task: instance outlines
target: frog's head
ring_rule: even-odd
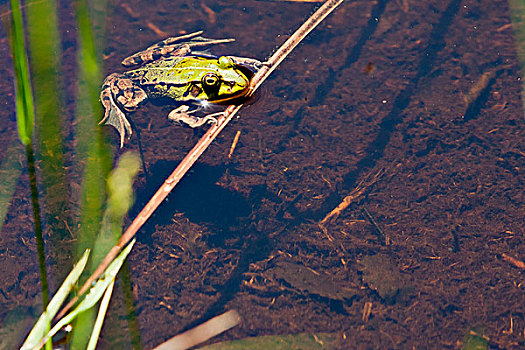
[[[215,71],[209,72],[203,75],[201,79],[202,87],[208,96],[208,101],[218,103],[227,101],[244,96],[248,93],[250,80],[251,77],[248,72],[240,66],[235,64],[231,58],[226,56],[222,56],[218,58],[217,67]]]

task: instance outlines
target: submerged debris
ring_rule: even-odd
[[[382,254],[366,256],[361,260],[363,275],[363,282],[367,284],[369,288],[373,289],[378,293],[380,297],[388,303],[394,303],[395,301],[406,300],[413,290],[414,288],[407,275],[401,274],[388,255]]]

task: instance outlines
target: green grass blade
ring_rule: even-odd
[[[78,41],[79,45],[78,60],[79,73],[77,84],[77,98],[75,120],[76,153],[79,164],[83,164],[84,168],[80,170],[83,174],[81,203],[77,203],[81,206],[79,239],[77,247],[77,254],[87,247],[92,247],[95,235],[99,231],[106,199],[105,181],[111,169],[113,154],[107,139],[98,123],[102,115],[102,110],[99,98],[100,88],[103,80],[101,52],[104,47],[105,24],[107,13],[107,0],[94,1],[89,4],[84,0],[74,1],[76,18],[78,25]]]
[[[67,315],[57,322],[57,323],[43,339],[46,342],[53,336],[63,327],[69,323],[80,314],[85,311],[92,308],[101,298],[108,287],[114,280],[124,261],[131,250],[136,240],[134,238],[130,243],[108,267],[105,272],[85,296],[77,307]]]
[[[83,0],[75,1],[75,8],[78,25],[79,44],[78,59],[79,70],[77,92],[77,100],[75,120],[75,135],[77,143],[75,151],[80,164],[84,164],[84,168],[79,170],[83,175],[81,203],[78,203],[81,208],[80,219],[80,228],[77,252],[82,252],[84,248],[92,247],[95,235],[99,232],[103,214],[104,206],[106,200],[105,181],[112,165],[112,151],[98,123],[102,115],[102,109],[99,99],[100,86],[103,78],[100,66],[101,59],[97,54],[95,42],[104,41],[100,38],[94,39],[87,3]],[[106,1],[99,1],[97,6],[101,6]]]
[[[110,174],[107,183],[107,190],[109,194],[107,201],[107,207],[103,217],[101,230],[95,241],[93,252],[92,266],[98,266],[111,248],[116,245],[122,233],[122,229],[124,217],[133,204],[134,200],[133,195],[133,182],[140,168],[140,161],[138,156],[131,152],[127,152],[120,157],[116,167]]]
[[[11,0],[11,49],[13,57],[15,84],[15,101],[19,138],[24,145],[30,144],[34,125],[34,110],[32,89],[30,79],[24,34],[20,0]]]
[[[87,350],[95,350],[104,320],[109,304],[111,297],[115,281],[113,280],[106,290],[100,305],[99,310],[93,329],[87,348]]]
[[[30,78],[29,68],[24,33],[24,24],[22,18],[21,6],[19,0],[11,0],[11,26],[10,28],[11,48],[13,59],[15,82],[15,102],[19,137],[21,141],[25,146],[30,182],[35,230],[35,234],[39,256],[39,263],[41,279],[43,306],[45,308],[48,302],[48,297],[47,276],[42,235],[42,228],[40,220],[40,207],[38,197],[38,192],[36,186],[36,172],[34,162],[32,141],[32,135],[35,117],[32,88]],[[46,344],[46,348],[50,348],[52,344]]]
[[[117,242],[122,232],[123,219],[133,204],[133,181],[138,172],[140,163],[138,155],[128,152],[121,156],[116,167],[111,173],[108,179],[107,185],[109,196],[107,202],[107,207],[102,222],[100,232],[94,240],[92,266],[97,266],[107,253]],[[73,348],[85,348],[84,343],[88,341],[88,337],[92,330],[92,320],[94,317],[94,311],[91,310],[79,316],[74,330],[73,339]]]
[[[61,112],[60,69],[61,53],[55,0],[32,0],[26,3],[25,11],[27,26],[28,41],[30,50],[31,78],[33,89],[35,108],[36,138],[36,156],[40,161],[41,178],[43,184],[42,189],[44,194],[43,201],[44,214],[49,228],[53,231],[51,237],[56,241],[66,235],[67,231],[65,223],[69,221],[69,199],[66,173],[64,163],[64,135],[66,131],[62,117]]]
[[[106,12],[101,11],[90,13],[86,0],[79,0],[74,2],[75,10],[78,26],[78,68],[77,97],[75,117],[76,158],[78,159],[78,172],[83,173],[81,202],[77,204],[81,208],[78,240],[76,250],[78,255],[84,248],[93,247],[96,235],[100,231],[106,197],[105,179],[111,169],[112,161],[112,151],[98,123],[102,114],[102,108],[98,97],[102,79],[102,72],[100,67],[101,57],[97,52],[96,41],[100,46],[104,42],[103,37],[94,37],[92,23],[104,23]],[[94,319],[94,314],[91,310],[82,314],[75,323],[74,332],[72,336],[72,348],[85,348],[89,339]],[[97,7],[105,8],[107,3],[105,0],[95,2]],[[90,14],[95,16],[92,20]],[[100,36],[102,31],[97,31]]]
[[[69,294],[72,288],[75,284],[82,273],[87,263],[90,251],[86,250],[81,258],[68,275],[50,302],[47,308],[42,314],[31,331],[20,350],[31,349],[38,345],[44,336],[49,330],[48,326]]]

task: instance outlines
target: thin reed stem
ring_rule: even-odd
[[[35,160],[32,143],[30,143],[25,146],[27,163],[28,169],[32,203],[35,234],[37,246],[39,265],[41,283],[42,295],[43,310],[45,310],[49,302],[48,289],[47,273],[45,257],[45,250],[43,238],[43,233],[40,212],[40,208],[36,176]]]

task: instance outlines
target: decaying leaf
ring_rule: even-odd
[[[367,284],[368,287],[376,291],[382,299],[389,303],[393,303],[397,300],[404,299],[409,295],[413,288],[408,276],[400,273],[398,268],[394,265],[389,256],[382,254],[377,254],[375,255],[366,256],[361,260],[363,275],[363,282]]]
[[[282,281],[290,287],[289,289],[293,289],[304,294],[310,294],[342,301],[351,299],[356,295],[355,291],[344,285],[342,281],[337,281],[325,274],[314,273],[313,271],[302,265],[284,261],[276,262],[276,266],[266,271],[272,279]]]

